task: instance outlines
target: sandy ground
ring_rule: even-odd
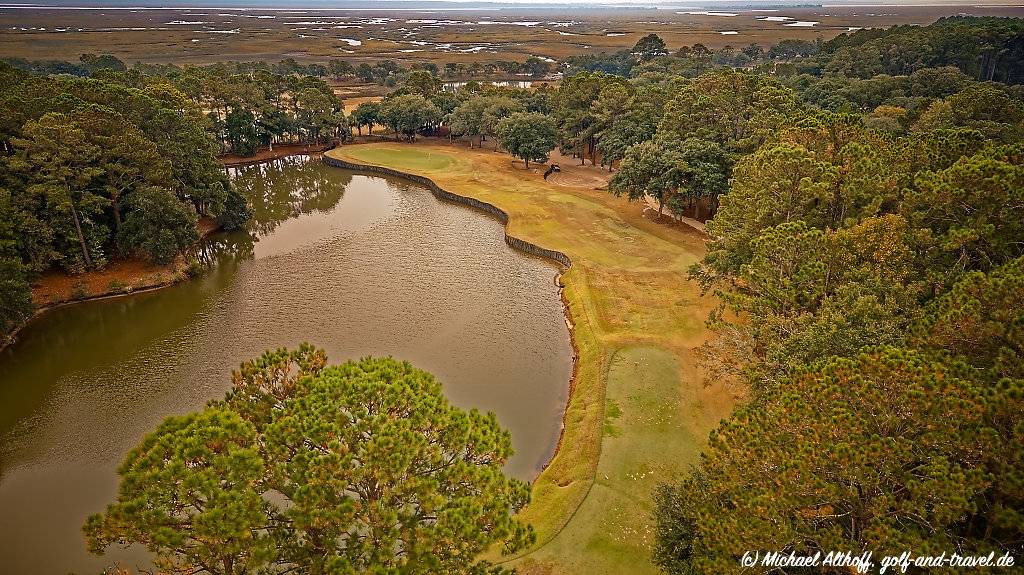
[[[365,102],[377,102],[381,101],[383,97],[382,95],[363,96],[347,96],[343,93],[341,93],[336,89],[336,93],[342,98],[346,115],[350,114],[361,104]]]
[[[185,257],[179,256],[174,262],[164,265],[151,263],[137,257],[112,261],[104,269],[75,275],[70,274],[58,269],[53,269],[45,273],[32,285],[32,300],[39,310],[68,302],[122,294],[168,285],[185,278]],[[201,239],[219,229],[212,218],[201,218],[197,225]]]
[[[174,282],[181,277],[180,264],[156,265],[137,259],[113,261],[102,270],[75,275],[71,275],[59,270],[47,271],[32,287],[33,302],[41,309],[62,303],[124,293],[129,293]]]
[[[560,171],[552,173],[547,179],[547,183],[558,186],[574,188],[587,188],[597,190],[606,190],[609,182],[614,173],[608,171],[607,167],[595,166],[588,159],[586,165],[581,165],[579,158],[563,154],[556,149],[551,155],[547,163],[540,165],[531,165],[531,171],[543,174],[549,165],[558,164]],[[662,208],[659,218],[659,209],[657,203],[654,199],[647,197],[645,201],[644,215],[664,225],[692,229],[705,234],[705,224],[691,217],[673,215],[667,208]],[[522,167],[522,162],[513,161],[518,167]]]
[[[559,165],[560,171],[553,173],[547,178],[548,182],[555,185],[573,187],[586,187],[594,189],[606,189],[609,181],[613,174],[604,167],[594,166],[587,161],[586,165],[580,165],[580,158],[574,158],[570,155],[563,155],[556,149],[549,158],[548,165],[553,163]]]

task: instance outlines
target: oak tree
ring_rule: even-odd
[[[523,159],[528,169],[531,160],[538,162],[545,162],[556,145],[556,130],[553,122],[548,116],[537,113],[516,113],[499,122],[496,129],[499,138],[506,149],[515,156]]]

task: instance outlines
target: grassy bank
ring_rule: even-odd
[[[327,154],[351,161],[381,165],[429,177],[449,191],[487,201],[505,210],[510,215],[509,234],[550,249],[566,252],[574,263],[562,278],[579,356],[574,390],[567,408],[561,448],[534,485],[533,502],[522,514],[538,531],[538,545],[511,562],[527,573],[638,573],[654,571],[649,558],[653,531],[650,519],[650,491],[658,482],[685,471],[695,460],[710,428],[727,412],[732,402],[721,387],[704,387],[691,350],[707,337],[703,322],[710,304],[686,278],[686,268],[703,254],[703,239],[694,232],[666,226],[644,217],[642,204],[631,204],[594,187],[604,177],[599,169],[561,163],[564,172],[553,183],[542,180],[543,165],[526,170],[506,154],[433,142],[403,143],[391,142],[341,147]]]

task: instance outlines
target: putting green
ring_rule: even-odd
[[[395,149],[381,148],[373,145],[351,146],[352,157],[367,163],[383,165],[400,164],[408,171],[414,172],[442,170],[452,164],[452,159],[449,155],[426,152],[414,148],[404,149]]]

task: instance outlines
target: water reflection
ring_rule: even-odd
[[[492,81],[490,82],[485,81],[475,83],[485,88],[490,86],[497,87],[503,87],[519,89],[528,89],[532,87],[533,81]],[[467,86],[468,82],[444,82],[443,89],[447,91],[456,92]]]
[[[256,164],[229,169],[229,174],[238,190],[251,201],[254,211],[254,217],[249,226],[258,236],[265,236],[274,231],[279,224],[287,220],[315,212],[327,213],[334,210],[352,179],[352,174],[346,171],[309,169],[309,162],[319,161],[306,156],[295,156],[269,163]]]
[[[23,331],[17,344],[0,354],[0,556],[9,572],[94,572],[118,559],[131,566],[146,559],[140,550],[99,558],[87,556],[79,529],[84,519],[114,497],[117,483],[115,468],[125,453],[166,415],[192,411],[226,391],[231,367],[263,350],[308,340],[325,348],[333,362],[372,354],[400,356],[437,375],[455,404],[496,411],[502,424],[511,430],[517,453],[507,470],[530,479],[549,456],[557,440],[571,366],[571,351],[550,264],[511,251],[504,243],[500,224],[465,208],[439,202],[425,190],[401,182],[358,175],[302,158],[234,170],[235,183],[252,199],[257,217],[249,230],[211,236],[200,252],[211,268],[198,279],[150,293],[71,306],[44,315]]]

